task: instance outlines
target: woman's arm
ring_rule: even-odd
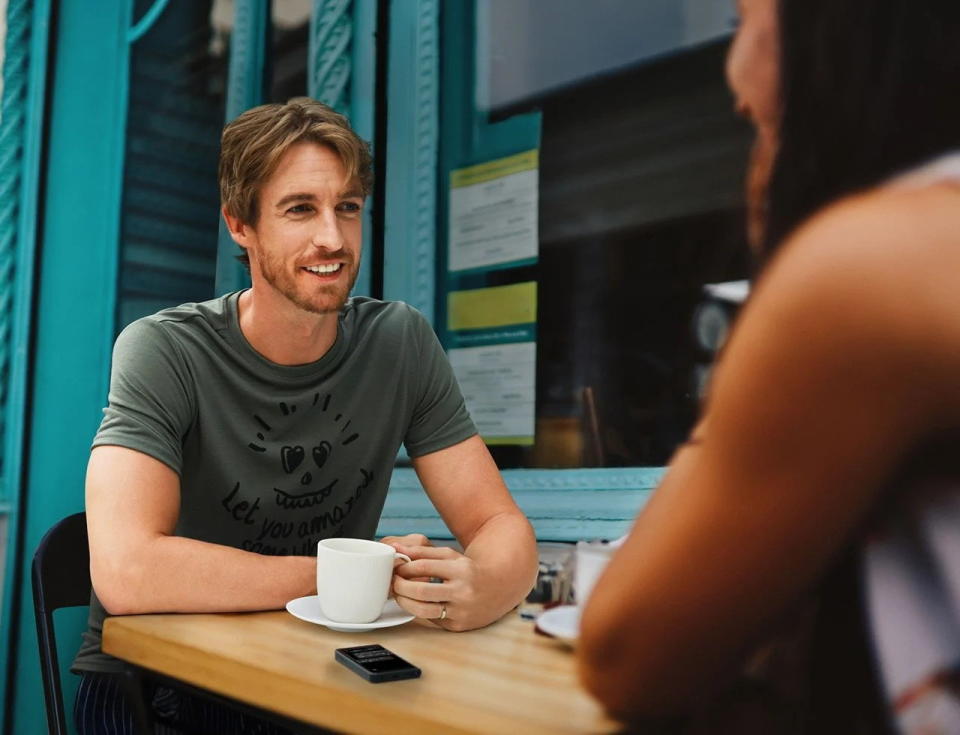
[[[801,229],[767,271],[734,333],[713,382],[701,440],[678,451],[663,482],[597,586],[584,614],[579,652],[583,683],[617,717],[686,713],[704,703],[766,629],[796,599],[811,588],[866,515],[889,476],[913,445],[927,434],[960,418],[957,375],[960,363],[960,244],[955,237],[959,194],[945,186],[919,192],[869,195],[839,205]]]

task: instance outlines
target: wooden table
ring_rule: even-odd
[[[465,633],[450,633],[419,622],[357,634],[340,633],[296,619],[284,611],[240,614],[141,615],[108,618],[104,624],[103,650],[135,665],[280,715],[324,728],[355,733],[381,733],[421,735],[432,733],[590,733],[615,731],[617,727],[577,684],[573,653],[560,642],[534,633],[532,622],[522,620],[515,611],[490,627]],[[370,685],[334,660],[334,648],[378,642],[423,670],[421,679]]]

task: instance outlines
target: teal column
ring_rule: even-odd
[[[353,31],[351,45],[351,65],[349,115],[354,130],[366,141],[372,141],[375,127],[376,53],[377,0],[353,0]]]
[[[372,144],[375,128],[377,0],[353,0],[352,70],[350,84],[350,97],[349,116],[353,128],[362,139]],[[369,197],[364,212],[363,256],[353,294],[371,295],[372,225],[372,203]],[[373,149],[374,157],[386,154]],[[374,182],[374,187],[379,186],[381,182]]]
[[[350,86],[352,67],[351,53],[353,29],[353,0],[315,0],[311,17],[308,58],[308,95],[344,114],[350,116]]]
[[[372,141],[374,134],[374,114],[376,49],[375,37],[377,5],[376,0],[314,0],[310,29],[308,59],[308,95],[347,115],[353,128],[363,140]],[[364,215],[364,231],[360,269],[353,294],[370,294],[371,211],[369,199]]]
[[[39,172],[50,9],[49,0],[9,0],[7,7],[2,109],[0,113],[0,289],[0,389],[2,393],[0,412],[3,422],[0,487],[0,515],[6,514],[7,544],[1,551],[4,566],[0,603],[0,716],[0,732],[4,731],[10,688],[16,627],[14,623],[20,587],[20,554],[19,513],[23,455],[33,282]]]
[[[63,516],[84,508],[83,482],[90,444],[106,399],[115,315],[121,193],[128,86],[128,31],[131,25],[129,1],[100,2],[92,13],[89,0],[59,0],[50,99],[48,150],[42,212],[43,240],[36,301],[34,363],[30,394],[32,407],[24,491],[20,508],[21,555],[13,649],[7,723],[10,733],[44,733],[46,725],[33,616],[29,569],[32,554],[45,531]],[[82,610],[65,611],[57,620],[62,665],[65,670],[79,644],[85,617]],[[72,700],[76,678],[66,674],[64,696]]]
[[[262,103],[264,99],[264,67],[267,49],[267,31],[270,26],[269,0],[236,0],[235,7],[234,27],[231,39],[225,122],[233,120],[243,112]],[[229,235],[221,218],[218,244],[215,289],[217,295],[238,290],[250,286],[249,276],[243,265],[235,259],[240,251]]]
[[[405,301],[420,310],[432,323],[434,314],[435,280],[439,68],[439,5],[437,0],[394,0],[391,4],[388,85],[388,156],[386,190],[384,273],[384,298]]]

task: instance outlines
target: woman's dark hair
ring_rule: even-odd
[[[954,149],[960,149],[960,0],[779,0],[780,32],[780,96],[782,108],[778,150],[770,176],[763,255],[768,257],[791,231],[819,208],[844,195],[875,185],[891,176]]]

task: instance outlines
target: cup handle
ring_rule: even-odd
[[[412,561],[410,557],[407,555],[399,552],[395,552],[394,556],[396,561],[398,558],[403,560],[408,563]]]

